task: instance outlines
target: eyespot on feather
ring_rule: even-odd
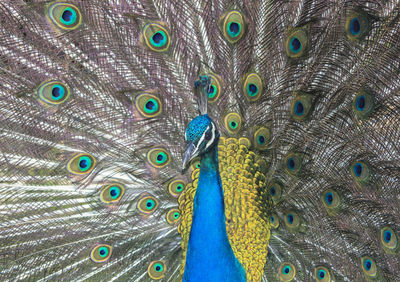
[[[294,265],[288,262],[285,262],[281,264],[278,271],[278,276],[281,282],[282,281],[291,281],[294,279],[296,272]]]
[[[135,106],[142,116],[150,118],[159,116],[162,112],[162,105],[161,101],[157,96],[147,93],[142,93],[135,98]]]
[[[316,281],[324,282],[328,282],[332,281],[330,272],[326,267],[322,266],[315,267],[314,274]]]
[[[97,263],[102,263],[108,261],[111,256],[112,252],[112,248],[110,245],[104,244],[100,244],[98,245],[92,249],[90,257],[91,257],[92,261],[96,262]]]
[[[148,274],[152,279],[157,280],[162,279],[166,270],[165,264],[163,261],[159,260],[151,262],[148,268]]]
[[[237,113],[229,113],[225,116],[224,121],[224,123],[225,127],[229,134],[233,135],[237,134],[240,130],[242,125],[242,117]]]
[[[229,43],[233,44],[238,42],[244,35],[246,31],[246,22],[245,18],[242,14],[241,12],[235,10],[225,13],[224,15],[220,20],[220,27],[222,31],[224,37]]]
[[[363,120],[368,118],[372,113],[374,109],[374,99],[372,95],[368,92],[364,90],[360,90],[355,96],[353,100],[352,105],[353,111],[359,119]]]
[[[94,168],[96,164],[96,160],[92,155],[84,153],[80,153],[72,158],[71,159],[67,164],[67,169],[70,173],[77,174],[87,174],[91,172]]]
[[[249,75],[248,73],[244,79],[243,87],[243,91],[244,95],[248,101],[253,102],[257,101],[261,96],[263,89],[263,84],[261,78],[258,74],[254,73],[250,73]]]
[[[300,226],[301,222],[299,215],[294,211],[290,210],[286,212],[285,211],[284,220],[285,224],[289,229],[291,231],[297,231]]]
[[[370,18],[368,14],[362,11],[351,11],[347,17],[346,18],[345,29],[347,38],[351,41],[354,42],[360,41],[370,32],[371,28],[371,23]]]
[[[296,95],[293,100],[291,106],[290,111],[291,117],[297,121],[301,121],[306,120],[309,116],[311,112],[312,104],[312,99],[311,95],[306,94],[302,92],[296,92],[295,95]]]
[[[287,56],[290,58],[297,59],[303,57],[307,54],[309,47],[309,41],[308,28],[306,27],[299,27],[297,28],[293,28],[293,29],[289,31],[286,41],[285,45]]]
[[[275,229],[279,227],[279,223],[280,223],[279,217],[275,214],[272,214],[270,217],[270,221],[271,227]]]
[[[40,84],[37,91],[39,100],[46,104],[53,106],[58,105],[63,103],[69,98],[70,94],[70,90],[67,86],[67,85],[60,81],[53,80],[51,81],[47,81]]]
[[[156,210],[158,206],[158,202],[156,198],[150,195],[146,196],[144,196],[144,197],[140,199],[137,205],[138,210],[143,213],[147,214],[151,214],[152,213]]]
[[[110,203],[115,203],[120,201],[125,192],[125,188],[123,185],[115,183],[115,184],[106,185],[101,191],[100,196],[100,200],[105,203],[109,204]]]
[[[219,77],[213,74],[208,74],[210,73],[206,74],[210,79],[211,80],[211,84],[208,90],[208,101],[211,105],[212,104],[218,100],[221,95],[222,91],[221,85],[222,85]]]
[[[276,204],[280,201],[282,193],[282,188],[281,184],[276,181],[272,181],[268,186],[268,188],[267,190],[271,197],[274,203],[275,204]]]
[[[180,195],[184,190],[186,185],[184,181],[180,179],[176,179],[178,180],[174,180],[169,184],[168,189],[170,194],[175,197],[179,197]]]
[[[392,254],[396,252],[399,246],[398,238],[397,235],[392,228],[385,226],[387,227],[383,227],[380,231],[381,243],[384,248],[385,252],[389,253],[393,253]]]
[[[371,172],[369,167],[365,162],[361,161],[355,161],[357,162],[353,162],[350,168],[351,174],[353,176],[354,180],[358,182],[360,184],[365,184],[369,182],[371,176]]]
[[[150,150],[149,150],[147,154],[147,162],[156,168],[162,168],[169,164],[171,157],[168,151],[163,148],[154,148]]]
[[[365,256],[361,258],[361,267],[366,277],[370,278],[374,278],[377,277],[377,271],[378,269],[375,262],[372,258],[368,256]]]
[[[178,222],[179,222],[180,218],[180,213],[178,209],[172,209],[170,210],[169,210],[166,216],[166,219],[169,224],[174,224]]]
[[[260,127],[262,128],[257,129],[254,134],[253,137],[253,141],[256,149],[261,150],[261,151],[266,150],[269,144],[271,137],[270,129],[265,127]]]
[[[67,3],[54,2],[48,6],[47,14],[50,19],[55,25],[61,29],[66,30],[74,30],[78,28],[82,23],[82,16],[80,11],[75,5]]]
[[[341,202],[341,200],[338,194],[335,190],[331,189],[327,189],[322,193],[321,200],[326,209],[333,209],[338,208]]]
[[[286,172],[292,175],[294,175],[298,174],[301,169],[302,165],[302,159],[301,154],[291,152],[287,154],[287,155],[284,159],[284,168]]]
[[[142,32],[142,36],[145,43],[152,51],[159,52],[164,52],[168,50],[170,45],[171,38],[169,32],[166,27],[158,23],[150,23],[146,25],[145,25]]]
[[[200,159],[199,157],[195,157],[191,162],[191,169],[194,170],[199,169],[200,167]]]

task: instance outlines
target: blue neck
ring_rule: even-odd
[[[211,150],[202,156],[201,163],[199,180],[194,200],[193,217],[188,246],[183,281],[193,282],[196,281],[246,281],[244,269],[236,258],[229,243],[226,231],[224,202],[222,185],[219,173],[217,146],[214,146]]]

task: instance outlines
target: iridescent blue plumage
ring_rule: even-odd
[[[200,173],[199,180],[194,200],[193,217],[186,256],[186,261],[183,281],[187,282],[202,281],[246,281],[246,275],[243,268],[235,256],[231,247],[226,233],[224,199],[223,190],[219,173],[219,168],[217,148],[219,133],[214,123],[206,113],[193,119],[189,124],[185,132],[185,137],[187,144],[185,155],[184,163],[198,156],[201,158],[200,165]],[[195,84],[196,88],[203,88],[208,87],[208,78],[202,77]],[[208,96],[208,91],[201,91],[200,95]],[[199,97],[199,105],[201,102],[201,97]],[[185,156],[190,156],[189,160]]]
[[[186,264],[183,281],[187,282],[196,281],[246,281],[246,275],[243,268],[235,257],[231,247],[226,233],[225,218],[225,213],[222,186],[218,168],[217,146],[215,146],[202,156],[199,181],[195,196],[194,203],[193,220],[186,257]]]

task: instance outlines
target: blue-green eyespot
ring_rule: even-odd
[[[81,25],[82,21],[82,16],[79,9],[75,5],[67,3],[62,3],[56,2],[49,5],[47,14],[50,19],[55,25],[61,29],[66,30],[75,30]]]
[[[347,37],[350,41],[355,42],[361,41],[370,31],[371,29],[371,23],[370,18],[367,13],[364,12],[360,10],[358,11],[351,11],[347,17],[346,16],[346,21],[345,28]]]
[[[233,44],[237,42],[242,38],[246,31],[246,24],[245,17],[238,11],[234,10],[226,13],[224,15],[220,20],[221,29],[224,36],[227,41]]]
[[[309,42],[308,29],[305,27],[301,27],[297,28],[294,28],[289,32],[287,37],[285,47],[286,45],[286,52],[288,56],[289,57],[295,59],[301,58],[307,54],[309,47]]]
[[[330,271],[325,267],[323,266],[319,266],[315,268],[314,273],[314,274],[316,281],[323,282],[329,282],[332,280],[331,277]]]
[[[366,119],[370,116],[374,109],[374,99],[372,95],[368,92],[364,90],[361,90],[354,96],[352,104],[353,111],[357,116],[358,118],[362,120]]]
[[[39,100],[47,105],[54,106],[64,103],[69,97],[70,95],[70,90],[65,83],[55,80],[51,80],[53,81],[47,81],[40,84],[37,91]]]
[[[86,174],[90,172],[94,169],[96,163],[96,159],[91,155],[90,154],[80,153],[74,157],[68,162],[67,167],[68,171],[74,174]]]
[[[145,44],[152,50],[156,52],[163,52],[167,51],[170,45],[171,41],[170,35],[167,29],[164,25],[162,25],[159,23],[151,23],[144,26],[142,34]]]
[[[182,193],[185,188],[186,185],[184,181],[180,179],[176,179],[178,180],[174,180],[169,184],[168,189],[170,194],[175,197],[179,197],[181,193]]]
[[[386,252],[392,254],[396,252],[398,250],[399,244],[397,235],[392,228],[391,228],[387,226],[385,227],[383,227],[380,231],[381,238],[381,242]]]
[[[284,159],[284,168],[287,173],[294,175],[298,174],[300,172],[302,165],[302,155],[298,153],[293,152],[289,152]]]
[[[364,273],[366,277],[370,278],[374,278],[377,277],[377,273],[378,269],[375,262],[372,258],[368,256],[365,256],[361,258],[361,266]]]
[[[219,99],[220,96],[222,91],[221,86],[221,82],[219,76],[212,74],[206,74],[210,79],[211,80],[211,84],[208,90],[208,102],[211,104],[215,102]]]
[[[102,202],[107,203],[115,203],[121,200],[122,196],[123,196],[125,191],[125,187],[123,185],[115,183],[116,184],[107,185],[103,188],[100,194],[100,198]]]
[[[157,208],[158,206],[158,202],[156,198],[150,195],[146,196],[145,196],[141,199],[139,201],[137,205],[139,211],[143,212],[141,213],[149,214],[153,213]]]
[[[156,148],[149,150],[147,154],[147,159],[149,163],[153,166],[157,168],[162,168],[164,167],[170,162],[171,158],[171,157],[168,151],[163,148]]]
[[[167,214],[166,217],[168,223],[170,224],[174,224],[178,222],[179,222],[180,218],[180,213],[178,209],[170,209]]]
[[[371,177],[371,171],[369,167],[365,162],[361,161],[356,161],[354,162],[353,162],[350,168],[351,174],[356,181],[360,184],[364,184],[368,183]]]
[[[288,262],[285,262],[281,264],[278,271],[278,276],[281,281],[291,281],[294,279],[296,272],[295,268],[293,264]]]
[[[237,134],[240,130],[242,125],[242,117],[237,113],[232,113],[234,112],[230,113],[229,113],[225,116],[224,121],[225,127],[229,134],[233,135]]]
[[[92,261],[99,263],[106,262],[111,256],[112,251],[112,247],[109,245],[105,244],[101,244],[99,245],[98,245],[92,249],[90,257],[91,257]]]
[[[166,270],[165,264],[164,261],[159,260],[151,262],[148,268],[148,274],[152,279],[157,280],[162,279]]]
[[[311,96],[305,93],[298,91],[299,92],[295,92],[295,97],[292,102],[291,106],[290,111],[292,118],[296,120],[297,121],[302,121],[307,119],[311,112],[312,103],[312,99]]]
[[[243,89],[243,93],[244,93],[247,100],[251,102],[255,102],[256,101],[260,98],[263,91],[263,84],[261,78],[258,74],[254,73],[250,73],[244,78]]]
[[[156,96],[152,94],[148,93],[142,93],[135,98],[135,108],[139,111],[142,116],[150,118],[153,117],[159,116],[162,112],[162,104],[160,99]]]
[[[271,138],[271,134],[269,128],[264,127],[260,127],[260,128],[256,130],[253,136],[253,142],[256,149],[261,150],[265,150],[267,149]]]

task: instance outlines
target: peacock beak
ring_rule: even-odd
[[[191,142],[187,144],[186,149],[184,155],[182,169],[182,175],[187,170],[191,161],[194,158],[198,155],[198,148],[192,143],[194,142]]]

